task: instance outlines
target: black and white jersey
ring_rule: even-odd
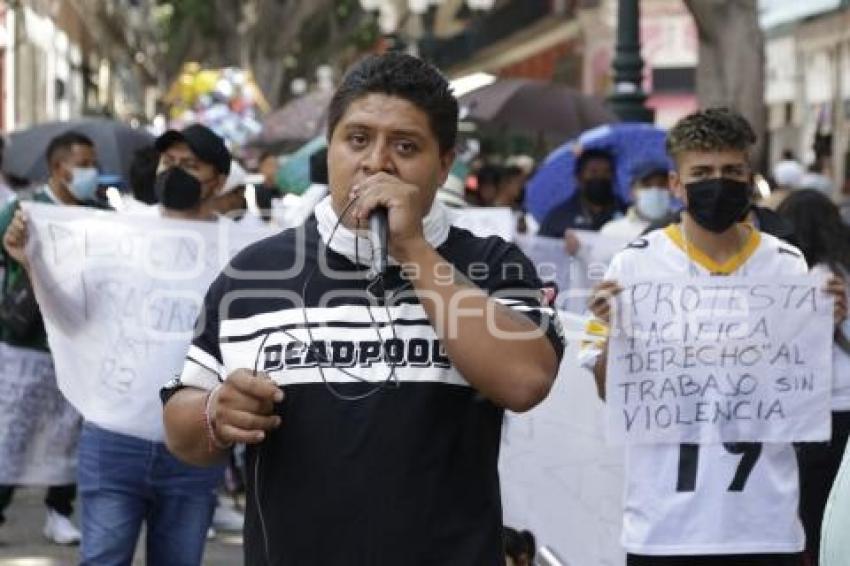
[[[628,552],[645,555],[688,555],[791,553],[803,550],[804,534],[798,515],[799,489],[797,459],[791,443],[737,444],[650,444],[630,445],[626,448],[624,511],[622,543]],[[634,242],[615,256],[605,276],[606,280],[626,281],[656,277],[683,277],[732,274],[782,278],[807,273],[806,264],[800,251],[772,236],[752,229],[740,252],[721,265],[684,239],[678,224],[653,232]],[[603,348],[602,342],[586,342],[581,348],[579,359],[587,367],[592,367]],[[599,321],[591,321],[587,330],[590,335],[604,334],[605,330]]]
[[[237,368],[261,369],[286,391],[278,409],[283,424],[258,447],[249,449],[249,492],[245,534],[246,564],[400,565],[502,565],[501,508],[497,464],[503,411],[474,390],[453,366],[412,289],[396,268],[389,268],[385,286],[390,296],[384,305],[376,305],[364,270],[322,245],[314,220],[301,229],[289,230],[253,245],[240,253],[209,289],[199,328],[181,376],[163,390],[163,397],[182,385],[209,389]],[[554,311],[541,303],[541,284],[530,261],[515,246],[495,237],[483,239],[454,227],[437,251],[458,270],[497,300],[524,314],[543,328],[560,358],[564,347]],[[380,390],[359,400],[341,399],[368,394],[379,386]]]

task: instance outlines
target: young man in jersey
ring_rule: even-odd
[[[397,565],[401,564],[480,565],[503,564],[502,523],[497,464],[503,410],[525,411],[544,399],[552,384],[563,348],[552,310],[542,303],[541,284],[530,261],[514,246],[496,237],[483,239],[449,225],[446,210],[433,201],[453,162],[458,106],[446,80],[432,66],[405,54],[389,53],[364,59],[348,73],[330,103],[328,135],[329,196],[316,207],[315,219],[245,249],[212,285],[205,302],[200,333],[190,349],[182,375],[163,390],[167,439],[175,455],[200,465],[218,461],[232,442],[247,442],[249,467],[245,537],[245,564]],[[390,263],[383,278],[370,275],[368,242],[357,233],[377,207],[387,208]]]
[[[798,516],[799,487],[796,457],[791,443],[687,445],[633,445],[627,447],[625,507],[622,542],[628,553],[628,566],[716,565],[755,566],[798,566],[805,536]],[[614,257],[603,284],[598,287],[590,306],[597,319],[588,330],[600,340],[583,345],[580,355],[584,364],[593,368],[600,394],[604,397],[607,343],[603,335],[610,312],[607,297],[620,291],[618,282],[637,278],[744,274],[778,277],[804,274],[807,270],[802,254],[795,248],[740,221],[750,208],[752,189],[748,150],[756,139],[746,119],[727,109],[709,109],[684,117],[668,134],[667,148],[676,165],[671,175],[672,192],[687,206],[680,223],[648,234]],[[728,487],[742,460],[742,453],[757,458],[741,490]],[[836,296],[836,319],[844,318],[846,301],[838,281],[831,281],[827,290]]]

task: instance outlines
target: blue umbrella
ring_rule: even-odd
[[[615,192],[626,202],[630,200],[631,173],[636,166],[648,162],[670,166],[671,162],[665,148],[666,131],[650,124],[636,123],[616,123],[597,127],[583,133],[576,139],[566,143],[555,150],[549,155],[526,186],[525,208],[540,222],[551,209],[570,198],[575,191],[574,167],[577,155],[584,149],[601,149],[611,152],[616,163]]]

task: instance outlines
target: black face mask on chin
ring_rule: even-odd
[[[727,230],[735,223],[743,220],[751,208],[751,188],[749,183],[721,177],[694,182],[685,185],[688,201],[687,211],[698,225],[714,233],[721,233]]]
[[[612,182],[610,179],[589,179],[583,183],[582,190],[582,194],[587,201],[592,204],[602,206],[611,204],[615,201]]]
[[[154,187],[157,199],[164,208],[181,211],[191,210],[201,203],[201,184],[196,178],[179,167],[173,167],[157,175]]]

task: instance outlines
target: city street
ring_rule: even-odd
[[[693,565],[850,566],[850,0],[0,0],[0,521],[0,566],[297,564],[576,566]],[[218,528],[206,528],[214,496]]]
[[[16,492],[15,498],[6,513],[7,521],[0,529],[0,566],[66,566],[79,563],[77,547],[64,547],[48,543],[42,535],[42,530],[44,521],[43,490],[39,488],[28,488]],[[231,566],[242,562],[241,536],[218,534],[215,540],[207,542],[204,564],[211,566]],[[142,537],[133,565],[145,565],[144,543]]]

